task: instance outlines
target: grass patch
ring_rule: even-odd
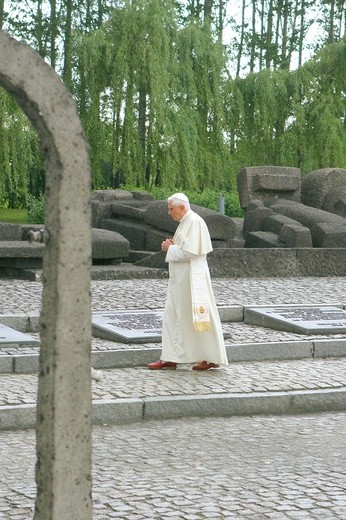
[[[27,223],[27,210],[25,209],[16,209],[0,208],[0,222],[23,224]]]

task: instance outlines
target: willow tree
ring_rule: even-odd
[[[346,102],[346,86],[345,82],[346,72],[346,39],[344,41],[328,46],[319,53],[310,64],[314,71],[315,80],[313,93],[309,92],[309,106],[307,122],[309,130],[309,137],[308,146],[319,167],[346,167],[346,127],[345,122]]]
[[[284,69],[290,70],[303,63],[303,52],[307,51],[312,54],[328,43],[339,41],[345,35],[346,21],[345,0],[238,0],[238,11],[229,1],[229,11],[232,15],[230,19],[230,25],[233,29],[233,33],[230,43],[230,51],[234,56],[237,64],[235,68],[236,74],[259,71],[265,68],[273,70]]]
[[[0,151],[0,203],[12,208],[17,207],[25,207],[28,188],[30,183],[35,194],[41,193],[43,186],[38,185],[42,178],[39,174],[40,167],[42,163],[38,146],[38,141],[35,133],[26,117],[13,100],[3,89],[0,89],[0,140],[1,144]]]
[[[340,42],[326,47],[311,60],[296,71],[291,72],[283,70],[275,71],[264,70],[256,74],[251,74],[243,79],[230,80],[225,92],[226,120],[232,160],[237,169],[251,165],[278,165],[299,167],[304,172],[326,167],[346,167],[346,132],[345,109],[346,88],[345,84],[346,70],[346,42]]]
[[[192,18],[186,27],[179,27],[174,2],[167,0],[162,2],[137,0],[115,10],[110,20],[101,28],[90,35],[81,39],[76,49],[77,59],[85,79],[76,91],[79,100],[80,112],[90,142],[94,187],[100,187],[109,180],[115,185],[120,182],[144,186],[154,185],[183,187],[193,189],[200,188],[205,182],[216,186],[221,184],[228,169],[228,154],[223,139],[223,114],[222,87],[225,58],[222,46],[215,42],[208,25]]]

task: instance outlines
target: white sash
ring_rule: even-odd
[[[201,332],[207,332],[211,330],[208,291],[207,279],[205,267],[205,257],[201,258],[191,259],[191,290],[192,304],[193,326],[196,331]]]

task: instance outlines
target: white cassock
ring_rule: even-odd
[[[213,250],[208,229],[203,219],[190,209],[182,218],[173,238],[173,243],[167,251],[166,260],[169,264],[169,277],[167,298],[164,312],[162,332],[162,360],[179,363],[198,363],[202,361],[206,361],[221,365],[228,365],[221,324],[212,288],[206,254]]]

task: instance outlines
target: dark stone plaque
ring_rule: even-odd
[[[0,323],[0,345],[16,344],[31,345],[36,345],[40,343],[35,339],[30,336],[9,327]]]
[[[92,319],[93,332],[94,336],[113,341],[119,341],[127,343],[157,342],[161,341],[162,329],[163,310],[143,310],[135,311],[120,311],[108,312],[97,314],[93,314]]]
[[[253,307],[245,309],[245,317],[244,322],[250,324],[257,325],[284,331],[308,334],[335,334],[346,333],[346,310],[333,306],[293,306],[283,305],[285,306],[261,307]]]

